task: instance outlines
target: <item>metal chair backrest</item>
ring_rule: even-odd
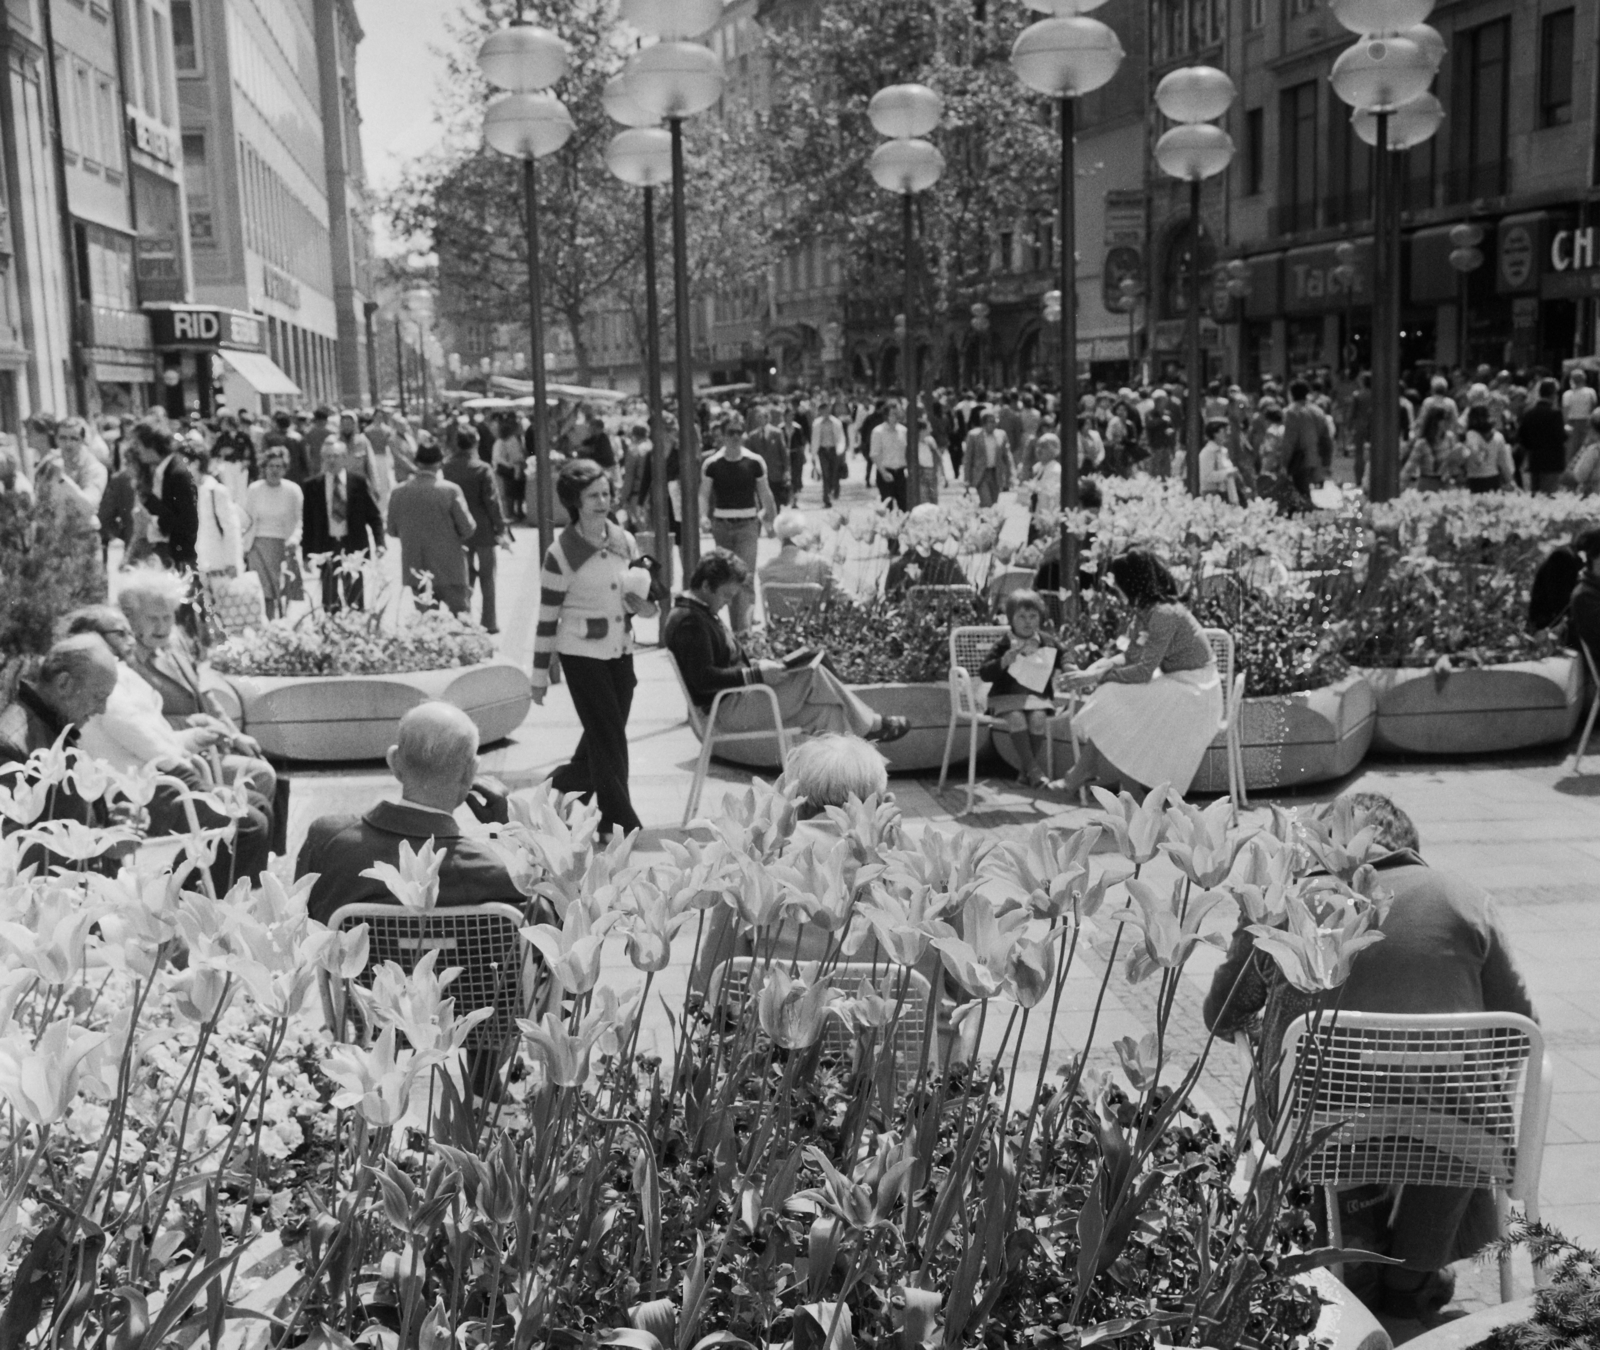
[[[421,913],[396,904],[370,903],[342,905],[331,917],[327,926],[337,930],[365,923],[368,927],[369,963],[355,982],[370,988],[376,966],[391,960],[408,974],[429,951],[438,951],[437,974],[454,967],[462,972],[447,989],[457,1018],[483,1007],[492,1007],[495,1014],[471,1030],[466,1041],[469,1048],[498,1047],[517,1034],[516,1018],[528,1014],[523,991],[532,988],[532,965],[538,960],[535,950],[520,937],[525,916],[512,905],[497,902],[443,907]],[[347,1001],[347,1016],[358,1039],[367,1039],[354,999]]]
[[[1233,635],[1225,629],[1204,628],[1203,633],[1210,648],[1216,665],[1223,694],[1224,706],[1222,724],[1226,726],[1232,713],[1235,694],[1234,672],[1235,648]]]
[[[1506,1013],[1411,1015],[1342,1012],[1314,1026],[1309,1014],[1294,1021],[1285,1033],[1278,1095],[1291,1116],[1290,1128],[1339,1127],[1308,1163],[1306,1182],[1319,1185],[1408,1184],[1477,1188],[1508,1187],[1515,1198],[1537,1195],[1538,1172],[1549,1108],[1550,1079],[1544,1068],[1544,1045],[1538,1025],[1526,1018]]]
[[[675,657],[668,649],[669,663],[673,670],[684,698],[686,710],[686,719],[698,738],[703,739],[706,727],[706,712],[698,707],[691,695]]]
[[[892,1006],[899,992],[902,972],[906,975],[905,991],[894,1029],[894,1049],[897,1081],[903,1088],[914,1080],[921,1065],[924,1041],[933,1029],[932,989],[929,980],[919,971],[865,962],[840,962],[831,967],[828,978],[835,989],[853,996],[864,977]],[[735,957],[720,964],[713,973],[708,992],[708,1004],[713,1007],[725,1001],[733,1009],[752,987],[752,974],[768,966],[766,958]],[[823,1053],[843,1058],[848,1056],[857,1036],[836,1016],[830,1018],[823,1035]],[[778,964],[788,965],[780,957]]]
[[[976,673],[996,643],[1011,631],[1006,624],[958,626],[952,629],[950,635],[951,690],[956,711],[964,715],[982,713],[982,685]]]
[[[760,584],[763,611],[767,620],[791,618],[802,615],[819,606],[827,590],[819,583],[774,582]]]

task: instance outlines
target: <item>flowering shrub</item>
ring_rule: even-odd
[[[836,593],[811,610],[770,622],[763,640],[748,642],[752,655],[777,657],[801,647],[824,647],[836,672],[847,684],[943,682],[949,675],[949,632],[954,626],[992,622],[987,606],[976,597],[938,596],[912,603],[902,596],[889,599],[876,595],[861,601]]]
[[[0,706],[8,702],[19,659],[45,653],[55,636],[55,625],[61,616],[77,606],[104,601],[106,591],[99,533],[93,518],[75,509],[60,510],[0,487]]]
[[[420,611],[397,627],[388,627],[381,614],[351,610],[310,612],[294,622],[278,620],[229,638],[209,651],[212,665],[223,674],[262,676],[381,674],[449,668],[487,661],[494,655],[493,639],[478,625],[440,609]]]
[[[1212,1046],[1181,1070],[1167,1047],[1173,996],[1188,958],[1236,909],[1285,981],[1314,996],[1339,986],[1382,913],[1360,818],[1302,821],[1285,812],[1262,834],[1237,830],[1224,800],[1201,812],[1155,789],[1143,803],[1102,793],[1099,821],[1073,833],[1045,826],[1006,847],[970,833],[905,836],[890,802],[853,802],[802,828],[792,798],[759,785],[726,805],[709,844],[669,844],[667,861],[635,862],[628,839],[597,847],[598,812],[544,790],[519,795],[501,842],[529,903],[523,933],[548,977],[544,1000],[469,1069],[463,1049],[489,1010],[457,1013],[441,951],[369,971],[365,926],[335,934],[305,916],[306,885],[269,875],[220,897],[188,888],[196,869],[112,882],[20,870],[46,788],[66,780],[108,791],[87,762],[53,751],[0,791],[0,1098],[0,1243],[9,1279],[3,1320],[12,1342],[157,1350],[170,1340],[220,1345],[229,1319],[268,1315],[274,1341],[332,1346],[676,1347],[1034,1344],[1304,1345],[1318,1300],[1293,1277],[1343,1254],[1312,1249],[1298,1176],[1312,1142],[1288,1116],[1244,1159],[1186,1104]],[[1112,978],[1158,981],[1156,1027],[1115,1044],[1123,1086],[1087,1068],[1094,1041],[1052,1052],[1056,1015],[1085,931],[1104,927],[1127,956],[1100,974],[1094,1025]],[[747,983],[692,990],[671,1019],[671,1060],[635,1053],[654,978],[715,928],[751,955]],[[300,1273],[276,1307],[244,1309],[234,1276],[249,1240],[276,1223]],[[331,1046],[296,1031],[318,979],[358,1005],[368,1040]],[[438,903],[438,857],[427,844],[383,872],[401,904],[424,911]],[[632,996],[600,982],[602,940],[622,940],[644,987]],[[1038,1074],[1019,1082],[1021,1039],[1034,1016],[1050,1027]],[[913,971],[932,981],[942,1012],[926,1018],[913,1001]],[[1171,889],[1140,878],[1158,854],[1179,869]],[[981,1046],[985,1027],[1004,1029],[987,1064],[954,1045]],[[816,959],[798,962],[779,946],[798,931]],[[1117,861],[1090,866],[1103,840]]]

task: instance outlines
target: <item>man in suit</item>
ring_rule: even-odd
[[[481,586],[481,624],[489,633],[498,633],[496,601],[496,549],[507,528],[494,468],[477,457],[472,439],[457,435],[452,454],[442,469],[443,478],[458,488],[471,515],[473,529],[465,541],[467,576],[467,587],[463,610],[469,613],[471,589],[474,584]]]
[[[993,506],[1000,493],[1011,488],[1014,468],[1010,439],[999,426],[997,412],[992,408],[986,408],[981,415],[981,424],[967,435],[964,448],[963,469],[966,482],[976,489],[981,507]]]
[[[465,547],[474,530],[474,521],[461,488],[439,476],[443,453],[435,443],[418,448],[415,474],[394,490],[389,503],[388,530],[400,542],[402,579],[407,586],[420,594],[424,575],[431,579],[432,597],[456,615],[470,610],[470,592]],[[464,438],[471,461],[492,480],[492,469],[475,458],[476,444],[470,433]]]
[[[27,775],[24,767],[30,755],[62,742],[67,749],[76,749],[81,724],[103,711],[117,681],[117,659],[107,644],[96,634],[79,634],[62,639],[49,650],[34,680],[20,680],[14,700],[0,713],[0,784],[11,789]],[[68,821],[103,829],[114,823],[103,800],[86,801],[67,780],[49,789],[40,821]],[[114,875],[120,856],[132,845],[122,844],[83,864],[88,869]],[[35,845],[23,854],[23,865],[72,865]],[[7,819],[3,832],[10,833],[21,826]]]
[[[318,874],[307,901],[311,918],[327,922],[341,905],[355,903],[399,903],[381,881],[361,874],[379,862],[396,866],[403,841],[416,850],[428,842],[445,855],[439,874],[438,905],[446,906],[501,902],[523,909],[526,902],[492,845],[463,836],[453,813],[474,794],[478,740],[477,728],[462,710],[441,702],[426,702],[408,711],[400,721],[397,741],[386,758],[401,787],[401,800],[381,802],[363,815],[324,816],[312,822],[296,863],[296,876]]]
[[[302,548],[303,555],[334,554],[322,566],[322,607],[331,611],[349,607],[364,608],[363,580],[358,570],[353,575],[342,571],[338,562],[347,556],[364,554],[369,548],[380,553],[385,541],[384,522],[366,481],[348,471],[348,455],[343,442],[334,436],[323,441],[321,451],[321,475],[304,485]]]
[[[176,569],[195,568],[199,526],[197,485],[194,476],[172,436],[147,423],[140,423],[136,430],[137,454],[149,471],[150,485],[143,502],[150,517],[149,542],[155,555],[167,566]]]

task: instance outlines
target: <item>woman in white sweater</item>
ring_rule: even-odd
[[[293,579],[298,577],[297,545],[302,523],[303,493],[299,485],[285,478],[289,455],[283,446],[269,447],[261,461],[262,477],[249,485],[245,496],[247,565],[261,580],[268,617],[282,617]]]

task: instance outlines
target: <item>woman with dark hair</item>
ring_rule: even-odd
[[[1224,695],[1211,648],[1197,619],[1178,601],[1176,584],[1165,566],[1149,551],[1130,550],[1110,562],[1108,582],[1127,602],[1132,611],[1125,654],[1099,662],[1069,681],[1079,689],[1092,692],[1074,720],[1085,749],[1062,786],[1071,793],[1100,778],[1148,788],[1165,782],[1179,795],[1186,792],[1220,724]]]
[[[1476,402],[1468,409],[1465,434],[1466,482],[1469,491],[1476,494],[1495,492],[1515,488],[1515,466],[1509,446],[1503,434],[1494,427],[1491,411],[1486,402]]]
[[[584,731],[570,762],[552,774],[551,785],[560,791],[593,796],[600,807],[603,830],[631,832],[641,827],[629,793],[629,756],[626,729],[636,682],[632,656],[631,617],[656,612],[649,598],[650,573],[634,565],[639,553],[632,537],[609,519],[612,503],[611,478],[597,462],[581,458],[564,463],[555,481],[556,495],[572,523],[557,535],[545,554],[531,684],[534,701],[542,704],[549,685],[566,673],[569,692]]]

